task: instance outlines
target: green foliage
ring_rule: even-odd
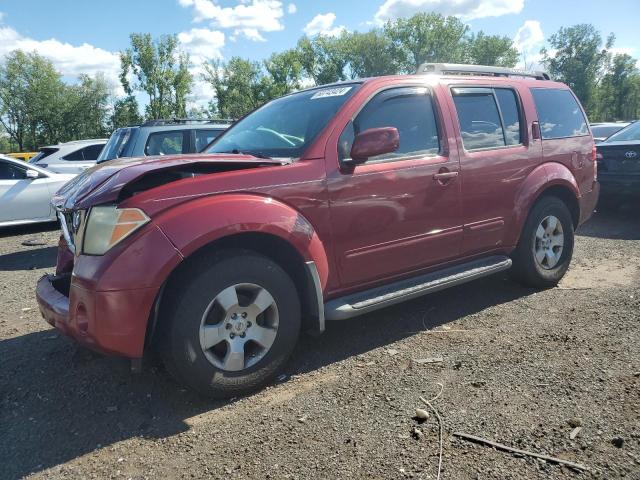
[[[600,82],[595,98],[595,116],[601,120],[610,121],[633,119],[640,117],[640,71],[636,65],[636,59],[626,54],[620,54],[608,59],[605,74]]]
[[[579,24],[569,27],[562,27],[549,38],[549,43],[554,53],[552,54],[546,49],[542,49],[543,62],[552,77],[569,85],[581,101],[590,114],[594,112],[595,106],[593,102],[598,80],[603,73],[607,60],[607,49],[611,48],[615,39],[613,35],[609,36],[604,46],[601,34],[591,24]]]
[[[465,59],[465,38],[469,28],[457,17],[450,16],[446,17],[435,13],[420,13],[408,18],[400,18],[394,21],[388,21],[384,28],[385,34],[392,43],[394,55],[398,60],[400,68],[400,73],[413,73],[423,62],[437,62],[460,63]]]
[[[8,54],[0,70],[0,123],[18,150],[34,150],[43,145],[84,138],[105,136],[108,130],[106,121],[109,107],[109,87],[103,76],[99,75],[94,78],[82,75],[76,85],[66,85],[50,61],[35,53],[26,53],[18,50]]]
[[[150,34],[133,33],[130,37],[132,47],[121,53],[121,72],[120,79],[125,92],[130,95],[134,90],[143,91],[149,96],[149,102],[146,108],[146,116],[150,119],[181,117],[186,117],[186,97],[191,91],[193,79],[189,71],[189,58],[187,54],[178,52],[178,41],[176,35],[164,35],[154,41]],[[137,79],[137,83],[132,85],[127,78],[131,71]]]
[[[123,127],[140,124],[143,120],[139,112],[138,102],[132,94],[130,94],[123,98],[118,99],[114,102],[112,115],[110,119],[110,125],[112,131],[118,128]]]
[[[298,41],[297,48],[298,53],[303,70],[306,76],[312,80],[315,85],[325,84],[348,79],[345,70],[348,64],[347,52],[345,46],[347,33],[343,33],[340,37],[334,37],[319,35],[313,38],[303,37]]]
[[[494,35],[486,35],[482,30],[476,34],[472,34],[468,39],[465,47],[466,51],[465,58],[466,62],[472,64],[494,66],[513,67],[518,63],[519,51],[513,46],[513,42],[509,37]]]
[[[205,65],[204,79],[210,83],[215,91],[216,101],[211,106],[211,110],[215,116],[222,118],[238,118],[253,110],[268,100],[267,94],[268,90],[268,82],[262,70],[261,64],[233,56],[226,64],[219,61],[213,61]]]

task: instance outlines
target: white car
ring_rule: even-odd
[[[54,193],[75,176],[74,174],[57,174],[19,160],[0,155],[0,227],[42,222],[56,221],[56,212],[51,204],[51,199]]]
[[[78,140],[40,148],[39,153],[29,160],[29,163],[56,173],[73,174],[78,174],[90,167],[96,164],[96,161],[108,139],[86,139],[84,140]]]

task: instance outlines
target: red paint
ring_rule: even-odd
[[[496,252],[509,254],[516,245],[523,224],[533,203],[550,187],[563,187],[579,201],[581,223],[588,219],[598,198],[592,156],[593,141],[590,136],[541,141],[536,123],[538,118],[529,87],[568,88],[556,82],[502,78],[420,76],[383,77],[366,80],[347,102],[298,161],[288,165],[243,155],[193,155],[112,161],[95,168],[74,193],[59,195],[54,201],[71,209],[118,201],[123,187],[153,171],[203,162],[218,166],[243,166],[239,169],[178,180],[143,192],[121,201],[121,206],[141,208],[151,219],[150,223],[102,256],[72,255],[61,240],[56,273],[74,272],[69,299],[55,290],[46,277],[39,282],[37,292],[41,310],[47,321],[84,344],[105,352],[137,357],[142,355],[147,325],[158,291],[175,267],[198,249],[218,239],[247,232],[261,232],[287,241],[305,260],[317,263],[325,300],[398,278]],[[441,139],[440,155],[386,162],[340,165],[336,143],[345,126],[378,91],[397,86],[424,86],[431,92]],[[523,144],[507,148],[470,152],[465,151],[450,90],[454,86],[509,86],[516,91],[523,110]],[[383,128],[381,132],[361,132],[355,157],[367,156],[398,141],[396,129]]]
[[[358,134],[354,140],[351,150],[350,155],[352,159],[363,161],[374,156],[393,152],[398,149],[400,142],[399,134],[397,128],[384,127],[379,128],[372,128]]]

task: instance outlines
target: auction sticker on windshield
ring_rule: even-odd
[[[347,93],[353,87],[349,86],[347,87],[341,87],[329,88],[321,90],[312,95],[311,99],[325,98],[328,97],[341,96]]]

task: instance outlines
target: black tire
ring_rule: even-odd
[[[205,255],[192,262],[177,275],[168,287],[169,298],[163,305],[165,311],[161,313],[158,351],[168,371],[181,383],[210,398],[226,398],[245,395],[261,388],[271,381],[288,359],[294,348],[299,335],[301,320],[300,304],[295,286],[285,271],[273,261],[254,252],[233,250],[220,252],[214,255]],[[217,295],[229,286],[243,283],[256,284],[267,290],[275,301],[279,319],[275,340],[265,355],[254,365],[239,371],[227,371],[217,367],[207,358],[200,344],[200,327],[204,313]]]
[[[555,196],[547,196],[540,199],[531,210],[523,228],[518,245],[512,254],[513,266],[511,270],[512,276],[518,281],[528,286],[539,288],[547,288],[555,286],[562,279],[569,267],[573,253],[574,243],[574,227],[570,211],[564,202]],[[564,238],[564,245],[557,264],[552,268],[543,268],[535,258],[534,250],[536,243],[536,232],[540,224],[547,216],[555,216],[561,224]]]

